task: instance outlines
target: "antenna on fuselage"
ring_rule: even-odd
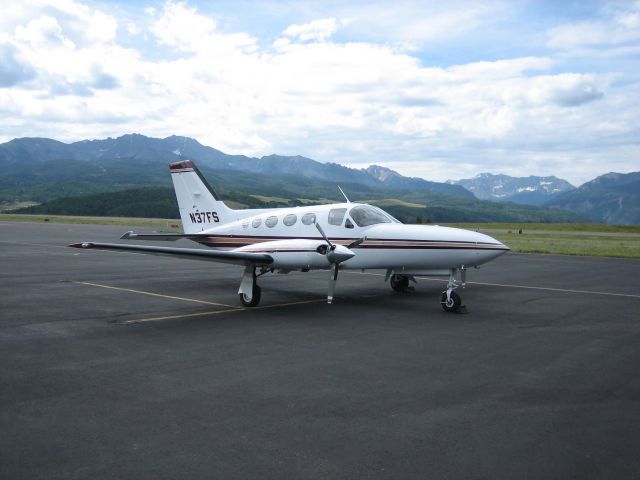
[[[351,203],[350,201],[344,192],[339,185],[337,186],[340,191],[344,197],[347,203]]]

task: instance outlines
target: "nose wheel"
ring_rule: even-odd
[[[442,293],[440,301],[442,307],[446,312],[455,313],[453,312],[467,311],[461,305],[461,298],[455,291],[456,288],[460,287],[464,288],[466,284],[466,268],[462,266],[459,268],[450,269],[450,271],[447,289]]]
[[[446,291],[442,293],[440,302],[443,309],[447,312],[453,313],[459,311],[461,306],[461,298],[455,291],[451,291],[448,296]]]

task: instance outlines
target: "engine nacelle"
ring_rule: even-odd
[[[331,263],[327,255],[328,247],[327,243],[322,239],[313,240],[305,239],[289,239],[285,240],[278,240],[263,242],[238,248],[233,251],[245,252],[264,253],[273,257],[274,261],[270,267],[287,270],[326,269],[330,267]],[[341,245],[335,245],[335,254],[343,256],[345,260],[353,256],[353,252]]]

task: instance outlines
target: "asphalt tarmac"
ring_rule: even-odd
[[[524,479],[640,479],[640,260],[507,254],[469,275],[470,284],[460,292],[468,314],[446,314],[439,305],[442,280],[420,280],[414,292],[394,293],[380,275],[341,272],[333,305],[324,303],[329,272],[262,276],[262,304],[256,309],[241,309],[236,295],[242,269],[226,265],[119,252],[85,251],[65,247],[68,243],[82,241],[116,241],[127,228],[106,226],[0,223],[0,478],[94,478],[331,479],[335,478]]]

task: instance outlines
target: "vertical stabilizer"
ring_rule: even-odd
[[[193,161],[186,160],[170,164],[170,169],[184,231],[185,234],[195,233],[236,220],[235,211],[226,206],[195,165]]]

